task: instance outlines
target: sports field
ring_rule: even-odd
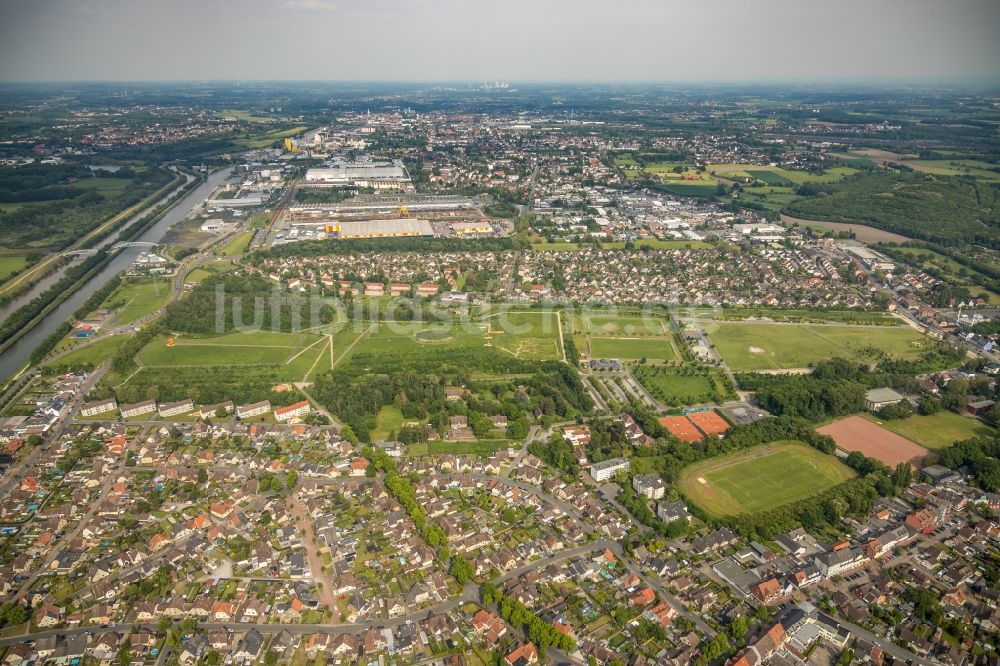
[[[709,338],[730,368],[736,371],[800,368],[810,367],[818,361],[835,357],[867,361],[877,349],[895,358],[915,358],[930,347],[931,341],[910,327],[809,325],[739,322],[720,322],[709,330]]]
[[[856,415],[844,418],[817,429],[819,433],[831,436],[840,449],[851,452],[858,451],[869,457],[875,458],[892,467],[902,462],[908,462],[913,466],[919,468],[928,451],[915,443],[872,422],[865,418]]]
[[[794,442],[779,442],[756,447],[694,464],[682,471],[679,483],[681,490],[690,501],[713,516],[730,516],[763,512],[814,495],[853,477],[855,473],[834,456],[824,454],[810,447]]]
[[[588,337],[591,358],[615,358],[629,360],[646,358],[650,360],[669,361],[677,360],[668,337],[638,337],[634,338],[624,337],[611,338],[603,337]]]
[[[945,448],[956,442],[974,437],[992,435],[995,431],[977,419],[960,415],[949,411],[942,411],[932,415],[914,415],[905,419],[887,420],[878,420],[872,415],[865,416],[885,428],[929,449]]]
[[[636,317],[594,314],[587,314],[573,319],[574,339],[579,350],[593,358],[615,358],[627,360],[645,359],[652,361],[674,362],[677,358],[672,344],[667,321],[657,317]]]

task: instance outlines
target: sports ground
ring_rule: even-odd
[[[860,416],[854,415],[839,420],[817,429],[819,433],[828,435],[834,439],[838,447],[846,451],[858,451],[869,457],[875,458],[892,467],[903,461],[919,468],[923,459],[929,451],[925,448]]]
[[[683,470],[679,482],[680,488],[688,500],[713,516],[732,516],[762,512],[815,495],[853,477],[855,473],[835,457],[796,442],[777,442],[696,463]]]
[[[871,351],[878,350],[896,358],[914,358],[929,348],[930,340],[909,327],[900,326],[811,325],[750,322],[724,322],[714,324],[714,330],[710,330],[709,337],[726,363],[733,371],[750,371],[780,369],[807,368],[821,360],[838,357],[854,360],[870,359]]]
[[[623,316],[596,314],[586,314],[578,318],[573,318],[574,339],[579,350],[591,358],[632,360],[645,359],[654,362],[675,362],[677,357],[666,319],[655,317]]]

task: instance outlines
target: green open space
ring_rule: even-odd
[[[319,340],[319,336],[303,334],[291,334],[264,331],[251,333],[236,333],[213,338],[177,337],[173,346],[167,346],[167,337],[161,336],[146,345],[137,355],[137,359],[145,366],[201,366],[264,365],[287,364],[295,355]]]
[[[529,360],[560,360],[562,356],[559,339],[559,317],[553,312],[508,312],[486,319],[489,329],[484,338],[486,344],[507,352],[518,358]]]
[[[107,336],[82,345],[54,361],[52,366],[72,368],[84,366],[91,366],[95,367],[105,360],[111,357],[122,343],[123,338],[119,336]],[[66,338],[71,342],[67,343],[72,345],[72,338]]]
[[[628,360],[643,359],[665,361],[676,361],[670,337],[605,337],[589,336],[588,340],[591,358],[615,358]]]
[[[5,280],[13,274],[22,270],[27,266],[28,260],[28,252],[21,252],[14,250],[0,250],[0,281]]]
[[[116,310],[107,324],[122,325],[130,323],[153,312],[165,304],[171,293],[171,283],[167,280],[124,281],[99,307]]]
[[[692,370],[686,371],[677,371],[667,368],[647,368],[639,366],[633,370],[634,376],[654,398],[669,406],[681,406],[723,401],[734,397],[728,381],[717,371],[696,372]]]
[[[372,433],[372,439],[375,441],[389,438],[392,433],[398,433],[401,427],[406,420],[399,408],[394,406],[383,406],[379,411],[376,418],[376,426]]]
[[[759,513],[806,498],[824,491],[853,477],[855,473],[835,457],[796,442],[776,442],[699,462],[684,469],[679,480],[679,487],[688,500],[712,516],[730,516]]]
[[[218,253],[222,256],[229,257],[242,255],[246,250],[249,243],[253,236],[254,231],[246,231],[237,235],[227,243]]]
[[[737,371],[800,368],[810,367],[820,360],[839,357],[856,360],[869,360],[883,353],[895,358],[913,359],[930,348],[933,341],[908,327],[785,324],[737,322],[715,323],[709,330],[709,338],[730,368]]]
[[[882,420],[870,414],[864,415],[879,425],[929,449],[938,449],[945,448],[956,442],[979,436],[990,436],[994,434],[994,429],[975,418],[965,416],[948,411],[941,411],[932,415],[914,415],[904,419]]]

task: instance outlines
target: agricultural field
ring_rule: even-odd
[[[974,418],[968,417],[948,411],[942,411],[932,415],[914,415],[904,419],[880,420],[871,415],[866,415],[867,418],[883,428],[902,436],[928,449],[938,449],[945,448],[956,442],[974,437],[994,435],[994,429]]]
[[[799,443],[791,442],[779,442],[756,447],[731,454],[699,462],[683,470],[678,484],[687,499],[713,516],[730,516],[762,512],[800,500],[824,491],[853,477],[855,473],[835,457]]]
[[[915,358],[930,348],[932,341],[909,327],[785,324],[738,322],[716,323],[709,331],[710,340],[730,368],[735,371],[806,368],[821,360],[838,357],[856,360],[870,359],[880,352],[896,358]]]
[[[764,166],[748,164],[709,164],[706,168],[709,174],[729,178],[752,178],[763,182],[768,185],[796,186],[808,182],[825,183],[838,181],[859,171],[848,166],[834,167],[826,170],[821,173],[786,169],[774,166]]]

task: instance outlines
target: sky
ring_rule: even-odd
[[[139,80],[508,81],[802,82],[999,83],[1000,75],[1000,0],[0,0],[0,81]]]

